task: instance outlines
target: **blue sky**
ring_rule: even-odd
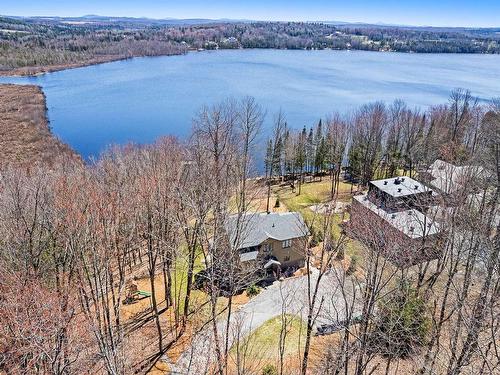
[[[185,0],[172,1],[168,0],[1,0],[0,14],[32,16],[38,15],[77,16],[89,14],[159,18],[231,18],[235,19],[308,21],[321,20],[338,20],[352,22],[382,23],[415,25],[496,27],[500,26],[500,0],[329,0]]]

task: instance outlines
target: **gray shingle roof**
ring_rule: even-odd
[[[234,243],[236,248],[240,249],[259,245],[266,240],[270,238],[280,241],[302,237],[308,235],[309,231],[300,213],[296,212],[289,212],[287,213],[248,213],[241,216],[238,224],[238,215],[233,215],[228,218],[226,226],[231,242]]]
[[[468,184],[480,178],[486,178],[488,174],[484,168],[480,166],[467,165],[465,166],[457,166],[438,159],[429,167],[428,171],[432,176],[433,178],[430,182],[431,185],[445,194],[451,194],[461,189]]]

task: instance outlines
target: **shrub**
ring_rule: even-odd
[[[373,348],[386,357],[404,358],[416,352],[418,348],[425,344],[430,330],[430,321],[428,310],[424,299],[419,295],[417,291],[406,282],[402,281],[399,286],[398,290],[383,300],[379,304],[379,313],[373,334]]]
[[[263,367],[262,371],[262,375],[278,375],[278,371],[276,367],[277,366],[275,366],[271,364],[267,364],[267,365]]]
[[[248,297],[252,297],[257,295],[260,293],[260,289],[257,285],[253,284],[254,285],[250,285],[246,290],[246,293]]]
[[[341,247],[338,251],[336,255],[336,259],[339,260],[343,260],[345,257],[345,251],[344,247]]]
[[[346,269],[346,274],[350,276],[351,275],[355,273],[357,269],[358,258],[355,256],[353,256],[352,255],[350,264],[347,270]]]
[[[324,240],[324,236],[322,232],[322,231],[313,229],[312,227],[311,232],[311,239],[309,243],[309,247],[312,248],[316,246],[322,241]]]
[[[324,235],[322,231],[320,230],[318,231],[316,231],[315,235],[315,239],[318,243],[324,240]]]

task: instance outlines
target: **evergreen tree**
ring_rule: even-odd
[[[299,189],[298,193],[300,196],[301,190],[301,185],[303,177],[304,168],[306,164],[306,128],[304,127],[297,140],[296,145],[294,165],[295,170],[299,173]]]
[[[314,163],[315,150],[314,149],[314,137],[313,128],[311,127],[308,135],[306,141],[306,168],[307,172],[312,172],[313,167]]]
[[[322,120],[320,119],[316,128],[315,141],[315,146],[318,147],[323,137]]]
[[[265,162],[265,169],[266,177],[270,178],[272,174],[272,168],[273,148],[273,144],[272,139],[268,139],[266,151]]]
[[[315,169],[317,173],[321,172],[324,168],[325,167],[326,153],[327,152],[325,138],[322,136],[317,147],[316,146],[315,165]]]
[[[382,300],[379,306],[379,316],[375,323],[375,329],[373,333],[373,348],[383,355],[390,358],[404,358],[416,352],[418,348],[424,345],[430,330],[430,321],[427,307],[424,299],[418,293],[416,289],[412,287],[405,281],[401,281],[397,290]]]
[[[287,128],[286,128],[283,145],[283,153],[284,173],[287,174],[293,174],[293,137],[290,132],[291,131]]]
[[[282,137],[280,135],[275,141],[273,153],[272,164],[272,172],[280,176],[282,175],[282,164],[283,148],[284,150]]]

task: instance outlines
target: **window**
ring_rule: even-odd
[[[271,253],[273,249],[272,248],[272,244],[270,243],[266,243],[264,246],[266,252],[270,253],[270,251]]]
[[[253,246],[239,249],[239,252],[242,253],[247,253],[252,252],[259,251],[261,250],[261,246],[259,245],[257,246]]]
[[[284,262],[290,261],[290,256],[285,256],[284,258]]]
[[[292,241],[293,240],[290,239],[286,240],[282,242],[282,246],[283,248],[287,248],[291,247],[291,243]]]

